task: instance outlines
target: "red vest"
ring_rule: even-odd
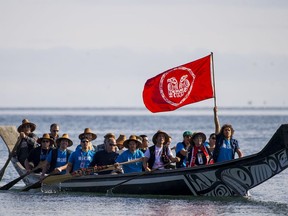
[[[210,160],[210,156],[208,152],[206,147],[203,144],[199,147],[194,146],[192,149],[191,154],[191,160],[189,166],[191,167],[195,166],[196,157],[198,157],[197,154],[198,154],[198,150],[201,150],[199,151],[205,155],[203,156],[202,157],[197,160],[202,160],[203,157],[207,157],[206,158],[206,163],[202,163],[204,164],[202,165],[213,164],[213,160],[214,159]]]

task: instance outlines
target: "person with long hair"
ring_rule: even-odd
[[[233,134],[234,136],[234,130],[231,124],[224,124],[221,128],[219,133],[217,133],[217,128],[220,128],[219,120],[218,118],[217,111],[217,107],[215,107],[214,110],[214,115],[216,131],[216,141],[215,148],[213,152],[213,156],[214,162],[221,162],[231,160],[235,158],[235,154],[236,152],[239,158],[243,157],[243,154],[239,146],[238,141],[239,140],[234,139]]]

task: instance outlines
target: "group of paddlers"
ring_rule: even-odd
[[[104,143],[96,146],[91,143],[98,137],[90,128],[85,128],[83,133],[79,134],[80,143],[73,152],[67,149],[74,144],[67,133],[59,136],[59,124],[52,124],[50,128],[50,133],[45,133],[42,137],[38,138],[33,132],[36,128],[35,124],[26,119],[23,120],[21,125],[18,127],[19,137],[16,144],[15,152],[12,153],[27,171],[41,173],[42,179],[47,174],[66,174],[77,173],[81,170],[93,167],[93,174],[103,174],[140,172],[161,169],[171,169],[206,165],[233,159],[236,152],[239,158],[243,156],[238,144],[238,141],[232,137],[234,132],[232,125],[226,124],[220,128],[217,112],[217,106],[214,110],[215,132],[209,136],[209,142],[206,141],[206,135],[202,132],[192,132],[188,130],[183,133],[183,141],[179,142],[171,149],[175,149],[176,156],[174,156],[170,147],[172,138],[165,132],[160,130],[155,133],[152,138],[153,145],[149,147],[149,141],[147,135],[132,135],[127,138],[122,133],[118,138],[112,133],[107,133],[104,137]],[[108,165],[113,165],[113,169],[106,169]]]

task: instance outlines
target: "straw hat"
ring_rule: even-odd
[[[196,137],[195,136],[199,135],[203,138],[202,139],[203,144],[206,140],[206,135],[202,132],[194,132],[191,138],[192,140]]]
[[[91,134],[92,135],[92,139],[90,141],[94,140],[98,137],[97,136],[96,134],[92,132],[90,128],[85,128],[84,131],[85,132],[79,135],[79,139],[81,140],[86,137],[84,136],[87,134]]]
[[[29,121],[28,119],[24,119],[23,118],[22,123],[18,128],[17,130],[19,133],[23,131],[23,126],[26,125],[30,125],[31,131],[32,132],[36,129],[36,125],[34,123],[30,122]]]
[[[123,145],[124,141],[126,140],[126,136],[122,134],[120,134],[118,138],[116,140],[116,144],[119,145]]]
[[[130,139],[125,140],[123,144],[125,148],[127,148],[130,146],[128,145],[130,141],[135,141],[137,143],[137,147],[135,148],[139,148],[139,147],[142,143],[142,142],[139,137],[135,135],[132,135],[128,138]]]
[[[73,145],[73,141],[70,139],[68,134],[63,134],[61,138],[60,136],[56,141],[57,145],[59,146],[62,139],[64,139],[68,140],[68,144],[69,142],[68,147],[69,147]]]
[[[43,139],[48,140],[50,141],[50,145],[53,145],[54,144],[54,140],[52,139],[48,133],[45,133],[45,135],[44,133],[42,137],[37,139],[37,143],[41,144],[42,142],[42,140],[45,140]]]
[[[112,133],[107,133],[104,137],[105,139],[112,138],[116,139],[116,136]]]
[[[157,142],[157,138],[160,133],[164,134],[165,138],[165,142],[166,144],[169,140],[169,136],[166,132],[159,130],[158,129],[157,133],[154,134],[152,140],[155,145]]]

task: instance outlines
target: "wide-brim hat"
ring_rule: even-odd
[[[85,128],[84,131],[84,133],[82,133],[79,135],[79,139],[81,140],[86,137],[84,136],[87,134],[91,134],[92,135],[92,139],[90,141],[94,140],[98,137],[97,136],[96,134],[92,132],[90,128]]]
[[[132,135],[128,138],[130,139],[125,140],[123,144],[124,147],[127,148],[129,147],[129,142],[131,141],[135,141],[137,143],[137,147],[135,148],[139,148],[142,143],[141,139],[137,136],[136,135]]]
[[[119,145],[123,145],[124,141],[126,140],[126,136],[122,134],[120,134],[118,138],[116,140],[116,144]]]
[[[115,134],[111,133],[107,133],[104,137],[106,139],[112,138],[116,139],[116,138]]]
[[[164,134],[165,138],[165,142],[166,144],[169,140],[169,136],[166,132],[159,130],[153,135],[152,140],[155,145],[157,142],[157,138],[160,133]]]
[[[68,147],[69,147],[73,145],[73,141],[70,139],[68,134],[64,134],[56,140],[57,145],[59,146],[62,139],[64,139],[68,140],[68,144],[69,142]]]
[[[206,140],[206,135],[202,132],[194,132],[191,138],[192,140],[196,137],[195,136],[199,135],[203,138],[202,139],[203,144]]]
[[[23,126],[28,124],[29,126],[30,124],[31,132],[32,132],[36,129],[36,125],[34,123],[30,122],[29,121],[28,119],[24,119],[23,118],[22,123],[18,128],[17,130],[19,133],[23,131]]]
[[[45,135],[44,133],[42,137],[37,139],[37,143],[41,144],[43,142],[41,141],[45,139],[50,141],[50,145],[53,145],[54,144],[54,140],[52,139],[48,133],[45,133]]]

